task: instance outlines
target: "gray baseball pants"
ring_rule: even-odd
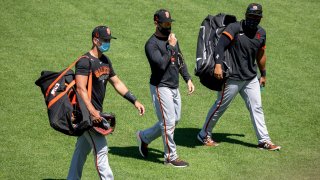
[[[211,137],[212,130],[220,118],[229,106],[236,96],[239,93],[244,101],[250,113],[251,120],[257,137],[258,139],[258,143],[269,142],[271,141],[267,129],[265,122],[261,99],[260,85],[258,80],[256,76],[254,79],[246,81],[237,81],[229,79],[226,82],[223,88],[223,90],[218,92],[218,97],[216,101],[209,111],[207,115],[206,120],[200,133],[201,137],[209,136]]]
[[[177,159],[178,157],[176,149],[176,145],[174,141],[174,133],[175,127],[180,119],[181,113],[181,98],[180,94],[179,89],[173,89],[166,87],[159,87],[150,85],[150,90],[154,107],[155,109],[158,120],[158,122],[154,124],[154,126],[143,131],[141,131],[140,135],[142,139],[145,143],[149,144],[158,137],[162,136],[164,147],[164,157],[166,161],[171,161]]]
[[[71,163],[68,176],[67,179],[70,180],[79,180],[81,179],[83,167],[88,155],[89,154],[92,149],[94,158],[95,166],[97,170],[99,176],[101,180],[113,180],[113,174],[108,161],[108,155],[107,157],[108,151],[107,142],[105,136],[102,135],[93,130],[87,130],[89,131],[85,131],[82,135],[78,137],[75,147],[75,149]]]

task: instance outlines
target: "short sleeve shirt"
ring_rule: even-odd
[[[233,60],[232,67],[232,74],[230,75],[230,79],[239,80],[249,80],[254,78],[257,74],[257,65],[256,60],[257,54],[259,49],[266,49],[266,33],[264,29],[260,26],[258,26],[258,29],[254,31],[242,30],[241,24],[245,22],[241,22],[236,22],[229,25],[227,27],[223,33],[224,34],[229,37],[232,41],[231,45],[228,49],[231,54],[232,62]]]
[[[103,102],[106,92],[106,87],[108,80],[112,77],[116,75],[112,66],[112,64],[109,58],[103,54],[99,59],[94,57],[88,52],[76,63],[75,74],[78,75],[82,75],[89,76],[90,72],[92,72],[92,90],[91,101],[93,105],[97,110],[102,111],[103,111]]]

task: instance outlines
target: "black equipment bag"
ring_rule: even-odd
[[[218,91],[222,91],[222,86],[229,74],[232,72],[230,54],[227,49],[225,52],[225,58],[222,66],[224,73],[224,80],[219,80],[214,77],[214,70],[215,62],[214,55],[215,49],[222,33],[225,29],[227,25],[231,23],[236,22],[236,16],[220,13],[214,16],[209,15],[204,19],[200,27],[197,44],[196,61],[195,71],[195,75],[199,77],[201,83],[208,88],[212,90]]]
[[[68,68],[60,72],[42,71],[39,79],[34,83],[40,87],[44,97],[47,109],[50,125],[54,129],[67,135],[74,136],[78,136],[82,135],[84,131],[89,129],[93,126],[92,122],[90,118],[90,114],[82,99],[76,90],[75,83],[75,74],[71,69],[76,63],[80,59],[87,56],[83,56],[71,64]],[[89,96],[91,96],[92,77],[92,73],[90,73],[88,81],[88,88]]]

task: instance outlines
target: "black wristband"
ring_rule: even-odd
[[[261,76],[261,77],[265,77],[266,75],[266,70],[260,70]]]
[[[133,104],[134,104],[137,99],[129,90],[123,97]]]

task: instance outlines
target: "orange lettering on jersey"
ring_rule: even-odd
[[[98,78],[102,75],[107,74],[111,73],[110,72],[110,68],[107,66],[103,66],[98,69],[94,71],[95,76]]]

